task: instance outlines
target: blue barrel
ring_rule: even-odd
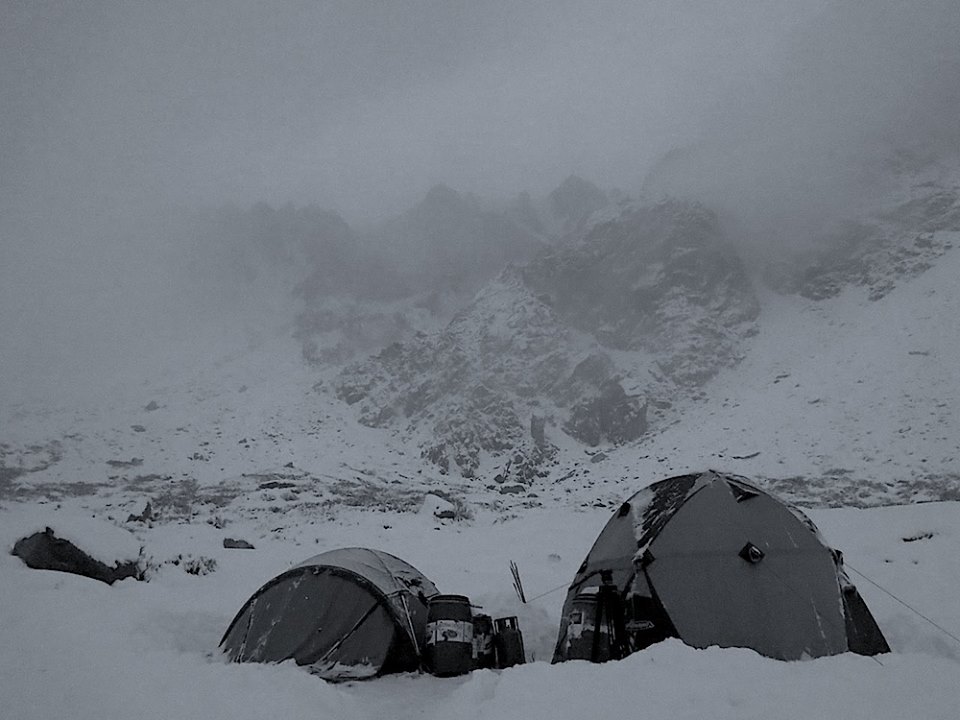
[[[427,620],[426,659],[431,673],[438,676],[453,676],[467,673],[474,669],[473,652],[473,622],[469,598],[461,595],[436,595],[428,599]]]

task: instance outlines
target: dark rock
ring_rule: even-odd
[[[296,483],[285,481],[271,480],[260,484],[257,488],[259,490],[286,489],[296,487]]]
[[[144,408],[144,410],[150,412],[159,409],[159,404],[155,401],[150,401]]]
[[[144,579],[139,561],[117,562],[112,567],[90,556],[71,542],[56,536],[54,530],[47,526],[44,532],[39,532],[16,542],[11,554],[20,557],[27,566],[32,568],[58,571],[81,575],[109,584],[130,577],[140,580]]]
[[[601,389],[600,396],[574,406],[568,421],[564,426],[564,430],[572,436],[591,446],[597,446],[603,441],[620,444],[637,439],[647,430],[647,405],[634,396],[628,396],[617,381],[609,381]]]
[[[106,461],[106,464],[112,467],[119,468],[127,468],[138,467],[143,464],[143,458],[132,458],[128,461],[122,460],[110,460]]]
[[[242,539],[224,538],[223,543],[223,547],[227,549],[248,549],[252,550],[255,549],[253,545],[247,541]]]
[[[152,508],[151,503],[148,501],[145,506],[144,510],[139,514],[130,514],[127,519],[127,522],[147,522],[151,521],[155,518]]]
[[[604,383],[613,377],[616,372],[616,366],[608,354],[601,352],[592,354],[577,364],[566,379],[553,388],[552,394],[559,404],[567,405],[587,395],[595,395]]]
[[[518,484],[510,484],[508,485],[502,485],[499,489],[500,494],[520,494],[526,491],[525,486]]]

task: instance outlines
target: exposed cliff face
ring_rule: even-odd
[[[458,314],[442,332],[431,336],[420,334],[408,343],[391,345],[379,354],[345,369],[338,381],[337,394],[343,400],[358,407],[361,423],[381,427],[399,423],[428,432],[423,454],[446,471],[454,464],[466,476],[472,476],[479,466],[481,453],[503,454],[510,450],[541,460],[551,452],[545,442],[538,443],[528,429],[530,422],[528,407],[544,394],[569,362],[563,351],[568,346],[567,332],[550,310],[525,288],[516,272],[507,271],[496,281],[486,286],[467,309]],[[513,465],[523,465],[521,457]]]
[[[618,350],[644,350],[654,355],[663,373],[680,384],[696,384],[710,378],[721,367],[739,359],[739,340],[754,332],[759,306],[746,273],[732,245],[724,237],[714,214],[697,204],[667,200],[654,205],[626,207],[616,218],[594,225],[583,239],[538,258],[523,269],[524,281],[570,325],[593,335],[603,346]]]
[[[956,235],[960,230],[960,184],[957,173],[934,168],[922,168],[904,177],[903,187],[894,192],[872,212],[857,220],[844,223],[832,233],[822,238],[815,248],[776,267],[771,274],[770,283],[778,290],[818,300],[834,297],[850,286],[865,287],[871,300],[877,300],[885,296],[898,284],[925,271],[956,244]]]
[[[561,431],[588,445],[632,442],[665,416],[647,417],[648,399],[655,398],[660,409],[669,407],[671,398],[697,385],[740,357],[739,342],[754,332],[758,306],[745,273],[712,214],[697,205],[667,201],[651,207],[626,207],[573,242],[552,250],[525,266],[507,268],[438,334],[417,336],[412,342],[393,345],[375,356],[346,368],[337,380],[338,397],[357,407],[363,423],[425,432],[422,453],[447,472],[455,467],[467,478],[476,475],[485,459],[510,469],[499,477],[530,480],[552,459]]]

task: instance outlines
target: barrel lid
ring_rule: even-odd
[[[449,594],[437,594],[428,599],[428,604],[436,604],[445,602],[460,603],[465,603],[469,605],[470,601],[468,597],[463,595]]]

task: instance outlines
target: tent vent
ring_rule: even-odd
[[[752,564],[757,564],[765,557],[765,553],[751,542],[747,542],[738,554],[744,560]]]
[[[759,492],[754,491],[742,485],[727,481],[727,485],[731,490],[735,498],[736,502],[740,503],[759,496]]]

